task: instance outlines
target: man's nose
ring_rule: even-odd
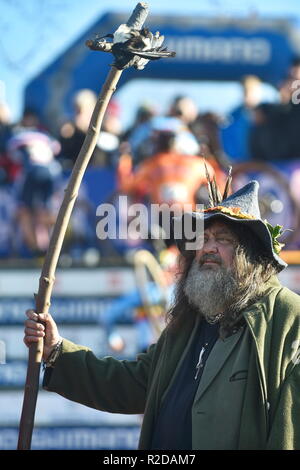
[[[218,252],[218,248],[216,240],[213,238],[211,238],[205,242],[203,248],[204,253],[214,253]]]

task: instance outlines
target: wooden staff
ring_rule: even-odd
[[[82,179],[87,166],[97,143],[102,121],[110,99],[116,88],[116,86],[123,70],[113,65],[102,88],[101,92],[98,98],[92,115],[87,134],[74,166],[57,218],[51,237],[48,250],[45,258],[39,283],[39,288],[38,293],[35,297],[36,312],[41,313],[48,313],[53,285],[55,280],[55,273],[64,238],[74,204],[76,200]],[[37,343],[33,343],[29,349],[29,353],[27,373],[19,431],[18,450],[30,450],[39,383],[40,369],[43,352],[43,337]],[[141,30],[144,22],[148,14],[148,7],[146,3],[139,3],[134,10],[126,25],[135,30]],[[100,46],[98,50],[106,50]],[[110,46],[106,51],[111,50]]]

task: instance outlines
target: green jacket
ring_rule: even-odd
[[[193,449],[300,449],[300,356],[300,296],[281,285],[275,276],[268,282],[264,295],[243,312],[246,323],[244,329],[226,339],[217,341],[207,361],[192,408],[192,431]],[[50,375],[45,374],[44,389],[54,391],[67,398],[90,407],[109,412],[127,414],[144,414],[139,449],[149,449],[155,420],[164,394],[179,366],[195,330],[194,321],[187,319],[186,325],[177,337],[166,328],[157,343],[151,346],[147,352],[138,355],[135,361],[119,361],[111,357],[99,359],[89,349],[64,340],[62,353]]]

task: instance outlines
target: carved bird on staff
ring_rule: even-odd
[[[109,34],[100,39],[108,37],[113,39],[111,50],[115,58],[115,62],[114,65],[119,69],[125,69],[133,65],[137,69],[142,70],[149,61],[150,60],[157,60],[161,58],[175,57],[175,52],[167,51],[167,48],[162,46],[165,37],[157,31],[154,35],[148,28],[143,28],[140,30],[133,29],[122,23],[113,34]]]

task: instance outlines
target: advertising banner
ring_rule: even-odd
[[[36,450],[99,450],[110,449],[114,450],[121,449],[137,449],[140,430],[139,426],[90,426],[68,427],[35,427],[33,432],[31,449]],[[0,429],[0,450],[12,450],[16,449],[18,438],[18,427],[4,427]]]

